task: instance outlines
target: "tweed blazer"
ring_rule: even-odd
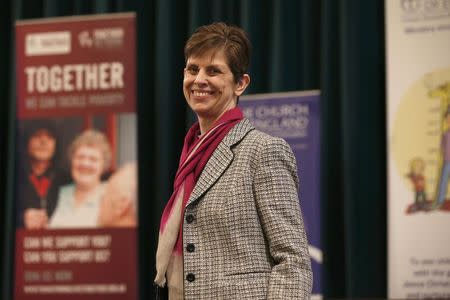
[[[309,299],[312,287],[312,273],[307,241],[300,209],[297,190],[298,180],[295,158],[288,144],[282,139],[273,137],[254,129],[248,119],[242,119],[224,138],[208,161],[193,190],[185,208],[183,224],[184,296],[189,299]]]

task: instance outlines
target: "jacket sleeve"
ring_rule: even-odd
[[[295,158],[289,146],[284,140],[277,138],[271,138],[261,144],[257,155],[254,182],[254,192],[257,210],[273,263],[268,290],[268,299],[309,299],[312,287],[312,276],[310,256],[298,198],[298,179]]]

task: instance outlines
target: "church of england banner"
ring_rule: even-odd
[[[251,120],[254,126],[258,129],[271,135],[280,137],[286,140],[292,148],[297,161],[300,184],[299,195],[306,231],[309,243],[309,251],[311,256],[313,275],[313,294],[311,299],[320,299],[323,292],[321,275],[322,263],[321,223],[320,184],[320,109],[319,105],[320,95],[319,91],[306,91],[302,92],[291,92],[268,94],[250,95],[241,97],[239,104],[247,118]]]
[[[388,297],[398,299],[439,299],[450,298],[450,195],[449,191],[450,167],[450,2],[446,0],[386,0],[385,4],[386,12],[386,69],[387,73],[388,183]]]
[[[15,187],[14,198],[16,229],[14,269],[14,299],[46,300],[69,299],[97,300],[104,299],[137,299],[137,169],[135,31],[135,14],[125,13],[18,21],[16,25],[16,103],[17,111]]]

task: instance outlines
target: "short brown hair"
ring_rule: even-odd
[[[196,29],[186,43],[184,50],[186,63],[190,56],[200,56],[212,50],[224,50],[224,53],[228,61],[228,65],[234,77],[235,82],[238,82],[247,71],[250,61],[251,45],[246,33],[243,29],[233,25],[228,25],[222,22],[202,26]]]
[[[101,152],[103,157],[104,163],[104,171],[108,170],[110,166],[112,158],[112,152],[110,144],[106,136],[101,132],[97,130],[91,129],[86,130],[76,137],[69,147],[69,151],[68,152],[69,156],[69,160],[71,161],[76,150],[81,146],[86,146],[97,147]]]

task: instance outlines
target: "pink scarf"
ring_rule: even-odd
[[[154,282],[163,288],[167,279],[169,290],[169,299],[183,299],[183,292],[182,229],[184,214],[184,209],[194,187],[204,167],[219,144],[225,136],[243,117],[242,111],[236,107],[224,113],[213,125],[209,130],[200,137],[198,137],[200,132],[198,122],[193,125],[189,130],[185,138],[179,165],[174,182],[174,191],[164,209],[161,220],[156,262],[157,268],[157,275]]]

